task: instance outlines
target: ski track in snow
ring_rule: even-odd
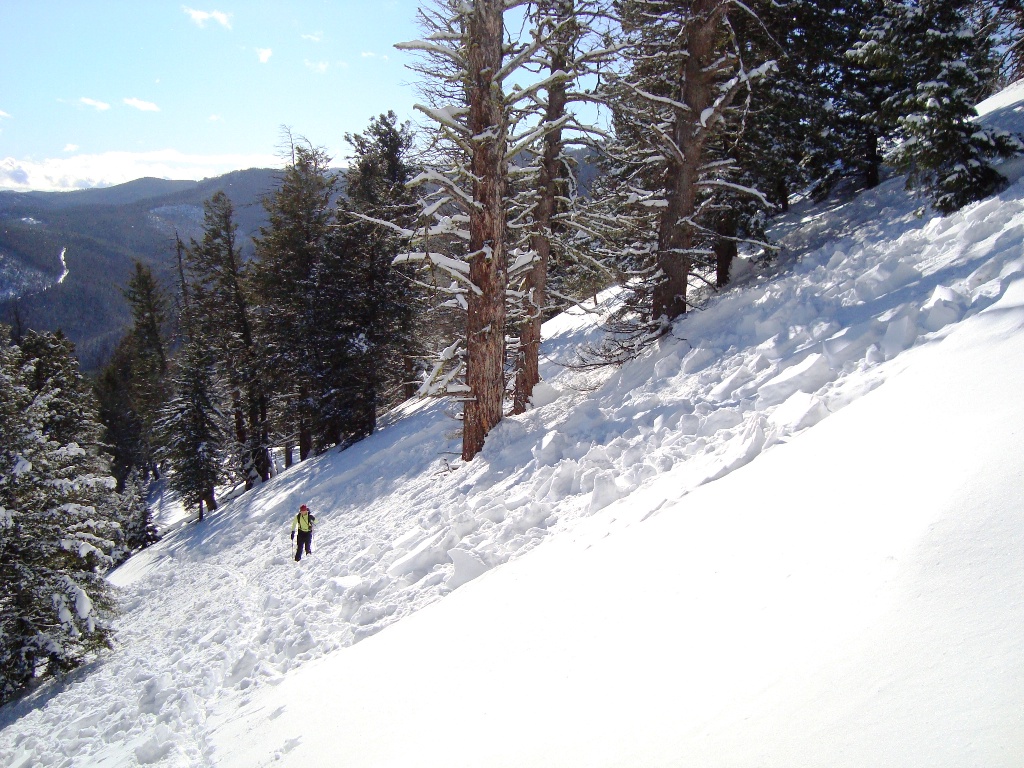
[[[788,255],[768,274],[747,270],[736,286],[678,323],[674,333],[641,359],[616,369],[584,370],[567,367],[579,345],[600,340],[593,316],[571,311],[545,325],[545,366],[532,410],[498,424],[477,459],[466,465],[444,453],[459,451],[445,403],[408,403],[386,419],[377,434],[349,449],[302,463],[212,514],[202,525],[186,525],[112,574],[121,607],[115,651],[0,712],[0,763],[5,766],[129,765],[214,766],[219,759],[211,741],[211,718],[232,713],[297,666],[358,642],[588,517],[643,487],[669,469],[684,467],[676,496],[724,476],[899,374],[915,347],[940,338],[955,324],[991,305],[1024,270],[1024,183],[948,217],[918,218],[898,178],[855,200],[827,210],[795,211],[777,229]],[[292,516],[301,502],[309,503],[318,519],[313,555],[296,564],[288,535]],[[606,533],[656,513],[646,509],[614,519]],[[615,300],[606,294],[600,311],[608,312]]]

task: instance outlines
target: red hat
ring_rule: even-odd
[[[308,509],[307,505],[303,504],[300,507],[300,511],[304,510],[307,511],[308,511]]]

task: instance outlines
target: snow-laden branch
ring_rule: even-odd
[[[730,182],[720,179],[711,179],[698,182],[698,187],[717,187],[729,189],[751,197],[756,197],[760,203],[771,209],[771,204],[758,189],[751,187]]]
[[[451,195],[452,201],[468,213],[477,207],[473,197],[446,176],[434,170],[425,170],[406,183],[411,188],[428,184],[434,184],[442,188]]]
[[[541,123],[529,133],[508,149],[507,154],[510,157],[515,157],[520,153],[539,139],[565,126],[571,119],[572,115],[565,115],[555,121]]]
[[[469,279],[469,266],[467,262],[449,257],[437,252],[408,252],[397,255],[392,262],[393,265],[428,262],[437,267],[465,286],[476,295],[482,295],[482,290]]]
[[[528,98],[532,98],[538,92],[546,89],[551,85],[573,79],[572,75],[563,70],[558,70],[551,73],[546,77],[524,88],[519,88],[512,91],[506,95],[505,100],[506,105],[510,106],[520,102]]]
[[[438,55],[449,60],[461,68],[465,68],[466,64],[466,59],[461,49],[453,49],[428,39],[415,40],[393,44],[396,49],[406,51],[415,51]]]
[[[665,105],[670,107],[674,110],[685,112],[690,112],[690,107],[684,103],[665,97],[655,95],[641,89],[627,82],[623,81],[621,83],[641,98],[652,102]]]
[[[458,108],[451,106],[436,108],[417,103],[413,108],[423,113],[431,119],[443,126],[463,136],[469,136],[469,129],[455,118],[467,114],[468,110],[464,107]]]

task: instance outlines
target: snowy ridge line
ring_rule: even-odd
[[[103,764],[217,765],[211,726],[298,667],[367,638],[558,534],[572,534],[584,520],[618,502],[615,525],[627,527],[658,513],[656,508],[630,512],[628,499],[640,490],[650,493],[660,475],[674,469],[674,498],[731,473],[899,374],[914,347],[942,338],[955,325],[994,303],[1024,272],[1024,186],[1020,185],[947,218],[918,219],[912,202],[888,185],[834,210],[790,225],[782,243],[802,257],[770,276],[741,270],[737,287],[713,299],[703,311],[687,315],[651,353],[616,370],[583,371],[562,367],[581,344],[599,340],[596,318],[576,310],[545,324],[544,368],[531,411],[498,424],[480,455],[470,464],[442,460],[451,423],[439,402],[404,406],[378,433],[342,453],[331,453],[293,467],[259,489],[235,499],[200,525],[186,526],[127,563],[110,577],[120,588],[119,648],[62,687],[54,683],[0,714],[0,755],[11,755],[8,765]],[[319,519],[311,557],[294,564],[288,535],[292,514],[305,501]],[[848,233],[828,242],[827,232]]]

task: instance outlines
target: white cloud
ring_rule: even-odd
[[[268,48],[257,48],[256,52],[260,62],[263,63],[267,63],[272,55],[272,49]]]
[[[323,38],[323,32],[315,32],[317,33],[306,34],[302,34],[301,37],[302,39],[311,41],[315,43],[321,42]]]
[[[219,115],[215,114],[213,114],[209,117],[209,121],[214,122],[222,122],[223,118]]]
[[[69,143],[64,147],[63,152],[74,152],[78,150],[79,146],[75,144]]]
[[[127,98],[123,99],[123,103],[127,105],[135,108],[141,111],[157,112],[161,109],[154,103],[145,101],[132,97],[134,98]]]
[[[116,185],[138,178],[149,177],[196,180],[221,175],[233,170],[257,167],[280,168],[281,160],[275,155],[240,154],[206,155],[185,154],[174,149],[142,153],[116,152],[77,155],[64,158],[49,158],[41,161],[19,160],[9,157],[0,160],[0,189],[60,191]]]
[[[389,60],[387,55],[383,55],[372,52],[362,52],[361,55],[362,58],[366,58],[379,59],[383,61],[387,61]]]
[[[203,29],[208,21],[213,20],[228,29],[231,29],[231,15],[217,10],[211,11],[205,11],[193,9],[183,5],[184,12],[189,15],[193,22]]]
[[[10,114],[7,113],[1,110],[0,111],[0,119],[11,118]]]
[[[110,109],[110,105],[104,102],[85,97],[81,97],[78,102],[84,105],[95,108],[98,111],[104,111]]]
[[[329,62],[313,62],[307,59],[303,62],[307,68],[314,72],[321,74],[325,73],[329,68]]]

